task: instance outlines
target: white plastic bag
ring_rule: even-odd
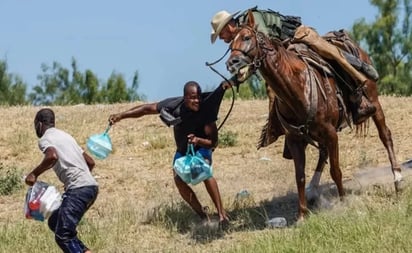
[[[24,212],[26,218],[41,221],[48,219],[53,212],[60,207],[61,203],[61,195],[55,187],[44,182],[40,181],[36,181],[34,185],[28,188],[26,195],[24,206]]]

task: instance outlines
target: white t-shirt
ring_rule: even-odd
[[[58,160],[53,168],[58,178],[64,185],[65,190],[73,189],[85,186],[97,186],[97,182],[92,175],[83,156],[83,151],[74,138],[69,134],[57,128],[50,128],[45,131],[44,135],[40,138],[38,143],[40,150],[44,153],[48,147],[53,147],[57,150]]]

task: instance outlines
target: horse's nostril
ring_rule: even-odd
[[[233,65],[234,65],[240,62],[240,61],[237,56],[236,58],[232,58],[231,62],[232,64]]]
[[[230,58],[227,62],[226,65],[229,67],[237,64],[238,62],[239,64],[239,60],[238,57],[232,57],[234,58]]]
[[[236,73],[241,67],[243,62],[241,58],[236,56],[235,57],[229,58],[227,62],[226,63],[227,70],[232,73]]]

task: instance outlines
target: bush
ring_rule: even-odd
[[[234,132],[230,131],[226,131],[226,132],[219,133],[219,146],[224,147],[230,147],[235,146],[237,142],[237,138],[238,134]]]
[[[21,174],[19,169],[15,168],[5,168],[1,163],[0,166],[0,195],[10,195],[17,190],[22,188],[22,183],[20,174]]]

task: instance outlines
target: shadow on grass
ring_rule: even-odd
[[[288,195],[259,203],[255,202],[252,195],[245,197],[232,199],[229,205],[225,207],[230,219],[230,223],[227,229],[223,230],[219,226],[218,217],[217,213],[210,213],[211,222],[202,222],[198,216],[183,201],[179,202],[163,204],[156,207],[147,213],[146,217],[143,223],[163,227],[168,230],[177,232],[183,234],[190,234],[191,238],[200,243],[207,243],[213,240],[219,239],[232,232],[243,231],[264,230],[267,226],[268,217],[277,216],[287,217],[288,224],[292,224],[293,214],[297,208],[296,194],[290,193]]]
[[[146,218],[143,223],[163,227],[168,230],[177,232],[183,234],[189,234],[191,238],[200,243],[206,243],[223,237],[227,234],[233,232],[262,230],[268,228],[268,220],[275,217],[284,217],[287,221],[287,227],[292,227],[296,224],[296,220],[298,207],[298,195],[294,192],[290,192],[283,196],[276,196],[269,200],[265,200],[259,203],[255,202],[253,195],[249,195],[241,197],[237,196],[235,199],[229,200],[230,204],[225,207],[228,213],[230,220],[230,225],[224,232],[219,226],[217,213],[210,213],[211,222],[207,223],[203,222],[199,218],[187,204],[183,201],[158,205],[146,214]],[[311,212],[315,213],[325,209],[331,208],[339,199],[334,184],[326,184],[320,186],[321,195],[319,199],[308,202],[308,206]]]
[[[191,238],[200,243],[206,243],[224,237],[224,232],[218,227],[218,222],[212,219],[211,222],[202,222],[202,221],[185,202],[177,202],[173,203],[163,204],[156,207],[147,213],[145,221],[142,223],[159,226],[171,231],[175,231],[182,234],[190,234]]]

